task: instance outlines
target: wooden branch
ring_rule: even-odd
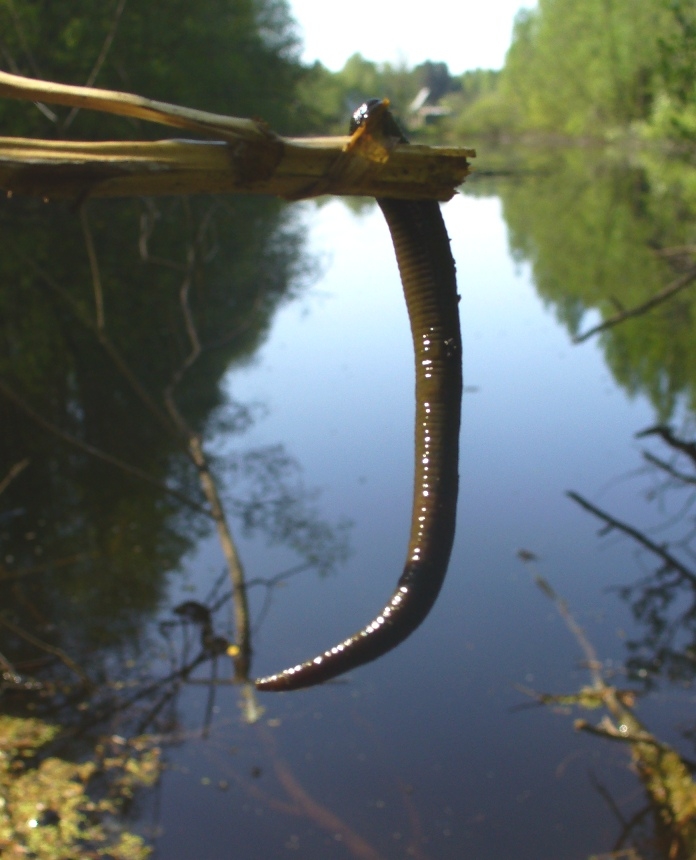
[[[180,128],[215,140],[202,141],[182,140],[111,142],[76,142],[0,137],[0,187],[11,195],[15,193],[46,197],[122,196],[206,193],[259,193],[297,199],[323,194],[381,196],[448,201],[469,172],[469,160],[476,151],[461,147],[434,147],[383,140],[364,127],[350,137],[282,138],[261,121],[228,117],[146,99],[136,95],[35,80],[0,72],[0,96],[97,110]]]
[[[274,134],[266,129],[263,123],[252,120],[232,118],[147,99],[133,94],[94,88],[69,85],[46,81],[0,72],[0,96],[21,100],[36,101],[105,112],[180,128],[210,136],[235,140],[241,137],[252,139]]]

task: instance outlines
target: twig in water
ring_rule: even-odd
[[[79,677],[87,686],[92,687],[93,685],[91,680],[80,666],[61,649],[36,637],[22,628],[10,621],[4,616],[0,615],[0,624],[38,648],[54,655]]]
[[[642,304],[619,312],[581,334],[574,337],[573,342],[577,345],[598,333],[615,326],[627,319],[642,315],[688,286],[696,279],[696,266],[693,266],[673,281],[669,285]]]
[[[696,575],[676,558],[663,546],[656,544],[641,532],[629,525],[618,520],[595,506],[575,492],[568,491],[567,496],[605,522],[610,529],[614,528],[627,534],[651,552],[659,557],[671,568],[677,571],[692,584],[696,586]]]

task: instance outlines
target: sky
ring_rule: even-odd
[[[394,0],[354,0],[343,4],[333,3],[328,0],[289,0],[290,10],[298,25],[305,49],[302,59],[309,63],[318,60],[331,71],[339,71],[351,55],[358,52],[367,60],[414,66],[426,60],[446,62],[452,75],[474,68],[501,68],[510,43],[514,18],[519,8],[536,6],[535,0],[488,0],[464,3],[453,0],[429,0],[425,3],[399,3]]]

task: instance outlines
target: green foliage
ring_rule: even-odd
[[[696,138],[696,7],[691,0],[647,0],[638,4],[630,0],[540,0],[537,9],[521,9],[516,18],[511,46],[501,75],[479,71],[462,75],[460,91],[446,97],[454,118],[444,126],[449,139],[482,135],[498,137],[531,133],[536,134],[611,138],[632,133],[693,142]]]
[[[508,133],[529,132],[575,136],[611,137],[634,130],[654,136],[696,140],[696,8],[690,0],[647,0],[638,4],[630,0],[540,0],[538,8],[520,10],[516,19],[512,42],[495,96],[484,93],[471,113],[470,125],[494,135],[506,123]]]
[[[308,133],[327,135],[331,134],[346,135],[351,109],[348,96],[338,75],[331,72],[318,61],[306,70],[298,84],[297,91],[298,101],[301,105],[305,128]]]
[[[120,741],[116,750],[99,747],[88,761],[77,763],[43,755],[42,748],[58,734],[58,728],[36,719],[26,719],[0,715],[0,854],[10,860],[31,856],[40,860],[70,860],[107,855],[117,860],[144,860],[152,853],[139,836],[114,827],[113,817],[134,794],[138,787],[152,786],[159,776],[159,749],[141,737],[127,743]],[[99,778],[108,785],[108,791],[101,784],[98,799],[91,796],[91,786]],[[111,819],[105,827],[102,821],[107,817]]]
[[[423,87],[427,87],[431,92],[431,100],[437,101],[446,94],[459,91],[461,85],[459,80],[451,77],[446,64],[428,61],[410,70],[403,66],[394,66],[389,63],[377,63],[367,60],[357,53],[349,57],[340,73],[331,73],[318,62],[309,68],[298,85],[299,100],[303,105],[304,118],[308,130],[316,133],[344,135],[347,131],[350,116],[355,109],[366,100],[373,97],[388,97],[395,113],[404,126],[409,126],[409,106]]]
[[[0,5],[3,65],[12,72],[77,84],[87,83],[109,35],[114,35],[93,85],[138,93],[148,97],[238,116],[263,115],[275,128],[296,132],[301,126],[293,91],[303,72],[297,59],[299,44],[284,0],[201,0],[195,4],[177,0],[154,4],[126,4],[120,17],[115,16],[116,4],[76,0],[68,4],[42,2],[38,0],[18,0]],[[5,129],[28,136],[63,137],[69,132],[72,137],[92,138],[157,136],[163,133],[155,126],[143,123],[134,136],[132,122],[82,111],[66,126],[70,110],[55,108],[42,112],[32,105],[1,101],[0,119]]]
[[[681,141],[696,141],[696,7],[685,0],[673,0],[669,3],[670,17],[670,27],[658,38],[658,51],[659,57],[658,70],[659,86],[650,123],[647,132],[652,137],[669,138]]]
[[[465,142],[474,137],[498,137],[509,133],[515,122],[515,115],[510,103],[503,98],[500,89],[500,71],[477,69],[463,73],[457,80],[458,88],[443,99],[443,103],[451,112],[450,116],[442,123],[443,137],[451,142]]]
[[[669,9],[671,13],[670,28],[658,39],[659,59],[659,69],[665,93],[683,107],[692,106],[696,95],[696,8],[690,0],[670,0]]]
[[[659,254],[659,248],[696,247],[696,172],[687,164],[646,159],[643,165],[629,165],[617,160],[600,160],[582,148],[554,155],[555,169],[549,163],[524,181],[499,184],[513,255],[530,262],[537,291],[573,336],[590,326],[587,317],[606,319],[616,314],[618,309],[638,307],[673,281],[688,264],[688,255]],[[649,397],[661,421],[669,420],[680,403],[696,411],[696,344],[692,333],[696,312],[694,286],[643,316],[628,320],[601,335],[607,364],[617,380],[629,393]]]
[[[521,12],[516,21],[512,44],[507,57],[502,82],[503,91],[518,109],[518,120],[521,127],[576,135],[597,134],[615,126],[624,126],[635,120],[648,118],[651,105],[653,77],[658,61],[658,39],[665,26],[665,16],[659,3],[636,3],[627,0],[542,0],[537,10]]]

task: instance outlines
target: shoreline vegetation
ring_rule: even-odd
[[[515,20],[512,41],[502,70],[476,69],[451,77],[446,64],[428,61],[410,70],[372,62],[355,53],[340,72],[332,74],[317,63],[309,70],[299,87],[314,110],[314,118],[330,124],[345,114],[344,102],[350,104],[365,93],[386,93],[416,139],[436,138],[441,144],[482,138],[519,142],[657,142],[675,152],[693,151],[696,141],[696,7],[688,0],[648,0],[637,7],[628,0],[540,0],[537,9],[521,9]]]

